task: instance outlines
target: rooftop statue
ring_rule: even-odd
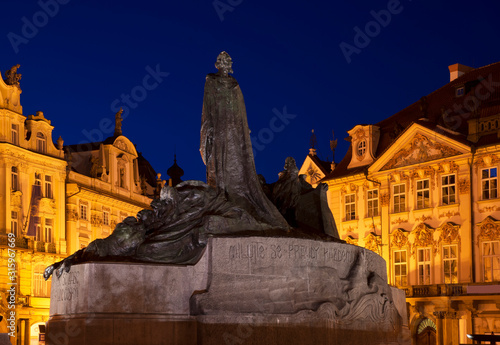
[[[272,189],[263,184],[256,173],[243,95],[237,82],[231,75],[232,60],[226,52],[222,52],[217,59],[216,66],[219,71],[206,77],[202,116],[200,153],[207,168],[207,184],[200,181],[185,181],[173,187],[166,185],[161,189],[160,198],[152,201],[151,208],[140,211],[136,217],[129,217],[119,224],[109,237],[92,241],[87,248],[82,249],[65,259],[50,266],[45,271],[44,276],[47,280],[55,270],[58,277],[74,264],[89,261],[132,261],[177,264],[195,264],[202,255],[209,236],[236,234],[243,236],[258,233],[289,235],[293,227],[319,230],[326,237],[333,240],[338,237],[333,219],[326,203],[326,185],[322,184],[315,190],[298,176],[298,170],[292,157],[287,159],[286,170],[273,188],[273,195],[265,195],[263,188]],[[274,198],[280,206],[280,211],[270,200]],[[312,224],[306,224],[308,219],[312,219]]]
[[[15,65],[5,72],[5,83],[8,85],[20,86],[19,80],[20,80],[22,75],[19,73],[17,73],[17,71],[20,67],[19,63],[18,65]]]

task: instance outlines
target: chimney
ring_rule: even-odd
[[[450,72],[450,82],[473,70],[475,69],[458,63],[455,64],[451,65],[448,67]]]

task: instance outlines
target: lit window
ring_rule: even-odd
[[[393,191],[394,213],[403,212],[406,210],[405,195],[405,184],[398,184],[400,185],[396,185],[393,187]]]
[[[45,177],[45,197],[48,198],[53,198],[52,187],[52,177],[47,175]]]
[[[491,241],[489,242],[483,242],[483,278],[484,282],[500,281],[500,241]]]
[[[447,176],[442,176],[442,205],[448,205],[456,203],[456,192],[455,175],[445,175]]]
[[[393,259],[394,267],[394,281],[396,286],[406,286],[407,284],[407,255],[406,250],[401,250],[399,251],[394,251],[393,256],[394,254],[394,261]]]
[[[108,226],[109,226],[109,212],[107,211],[103,211],[103,225]]]
[[[13,166],[11,169],[11,187],[12,191],[16,191],[19,190],[18,173],[18,168]]]
[[[482,169],[482,200],[497,198],[497,168]]]
[[[44,134],[40,132],[38,132],[36,136],[36,143],[37,151],[41,153],[46,153],[46,138]]]
[[[355,194],[350,194],[345,196],[345,207],[346,221],[353,220],[356,218],[355,207]]]
[[[11,140],[12,144],[17,145],[19,145],[19,125],[16,124],[12,124],[11,131]]]
[[[444,278],[444,284],[451,284],[458,283],[458,279],[457,272],[458,271],[457,266],[458,261],[457,258],[457,245],[447,245],[443,247],[443,256]]]
[[[40,264],[36,265],[33,271],[33,295],[39,297],[50,297],[51,280],[50,279],[46,281],[45,280],[43,276],[43,274],[45,270],[45,264]]]
[[[417,209],[429,208],[430,204],[430,196],[429,181],[430,180],[427,179],[423,180],[417,181]]]
[[[18,216],[18,212],[14,211],[11,211],[11,233],[15,235],[15,237],[18,237],[19,235],[19,226],[18,221],[19,217]]]
[[[378,190],[369,190],[367,194],[367,198],[368,204],[367,202],[368,213],[368,217],[374,217],[378,216]]]
[[[87,220],[87,205],[85,205],[81,204],[80,207],[80,219],[85,220]]]
[[[357,155],[359,156],[363,156],[365,154],[366,150],[366,140],[363,140],[358,143],[357,151]]]
[[[53,220],[51,219],[46,219],[45,222],[45,229],[44,236],[45,242],[50,243],[54,242],[53,241]]]
[[[431,249],[429,248],[419,248],[418,251],[418,284],[421,285],[429,285],[431,278],[430,280]]]

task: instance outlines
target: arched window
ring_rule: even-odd
[[[38,132],[36,136],[37,151],[41,153],[46,153],[46,138],[44,134],[40,132]]]

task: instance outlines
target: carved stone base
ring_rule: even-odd
[[[46,339],[48,344],[70,343],[76,345],[118,344],[122,345],[177,344],[209,345],[216,344],[409,344],[404,291],[387,286],[385,262],[381,257],[370,251],[356,246],[332,242],[284,237],[254,237],[211,238],[200,261],[194,266],[117,263],[89,263],[73,266],[70,272],[52,280],[51,317],[48,323]]]

